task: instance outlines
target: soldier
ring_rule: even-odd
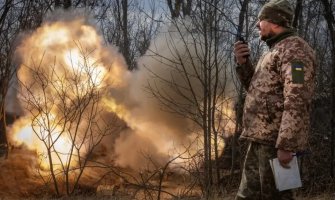
[[[238,75],[241,82],[247,91],[247,95],[245,101],[243,115],[243,120],[244,128],[240,138],[248,140],[249,144],[244,164],[240,186],[237,194],[236,199],[293,199],[293,194],[291,190],[288,190],[280,192],[276,189],[272,171],[268,160],[277,157],[280,163],[283,167],[287,167],[288,163],[292,160],[294,153],[305,150],[307,142],[307,138],[310,124],[309,120],[310,106],[314,88],[315,66],[315,55],[313,50],[302,38],[298,37],[291,25],[293,17],[293,10],[287,0],[272,0],[263,6],[258,16],[258,21],[257,26],[261,40],[266,42],[270,50],[262,55],[255,69],[248,58],[250,51],[246,43],[239,41],[234,44],[234,52],[238,65],[236,69]]]

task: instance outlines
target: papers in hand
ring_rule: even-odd
[[[278,158],[272,159],[270,159],[270,163],[274,176],[276,186],[279,191],[280,191],[297,188],[302,186],[298,164],[296,155],[295,155],[289,164],[290,168],[285,168],[281,166],[278,160]]]

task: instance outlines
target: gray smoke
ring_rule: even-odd
[[[26,66],[33,66],[32,58],[43,58],[42,68],[47,71],[54,63],[56,54],[58,59],[63,57],[59,55],[77,46],[74,40],[81,42],[87,49],[95,49],[93,54],[99,58],[99,62],[108,72],[105,85],[109,91],[104,100],[110,105],[102,110],[101,115],[107,123],[114,123],[111,113],[115,112],[125,123],[128,128],[120,133],[105,138],[101,143],[106,151],[105,155],[112,157],[116,164],[123,167],[130,167],[134,169],[144,169],[153,167],[150,162],[161,165],[185,150],[191,143],[200,145],[191,146],[190,152],[196,152],[201,146],[201,142],[195,142],[201,128],[195,121],[201,122],[199,110],[202,105],[203,96],[202,75],[202,61],[204,57],[201,35],[191,31],[193,29],[189,19],[181,20],[178,25],[172,23],[152,41],[148,51],[138,62],[139,69],[133,73],[128,72],[124,60],[115,47],[103,45],[102,37],[98,35],[96,29],[89,18],[71,13],[72,18],[63,13],[60,18],[53,16],[38,29],[24,40],[18,51],[22,58],[22,64]],[[46,29],[61,30],[57,26],[63,27],[71,35],[67,40],[63,37],[57,38],[61,34],[51,35],[42,32]],[[26,84],[31,84],[35,82],[32,76],[28,71],[21,68],[19,72],[19,79]],[[66,65],[66,60],[57,60],[61,66]],[[93,39],[88,39],[89,35],[98,36]],[[223,77],[225,72],[221,70],[219,76]],[[49,97],[54,101],[54,94]],[[228,84],[229,88],[233,88]]]

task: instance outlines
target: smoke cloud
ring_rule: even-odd
[[[42,151],[43,145],[31,129],[33,125],[30,120],[35,117],[38,110],[30,105],[32,101],[45,99],[45,107],[57,106],[49,110],[56,119],[64,110],[60,109],[63,105],[72,104],[64,99],[58,99],[60,91],[67,91],[63,95],[73,100],[72,95],[83,95],[87,89],[87,84],[93,86],[102,94],[102,98],[97,101],[99,114],[96,118],[96,124],[102,125],[115,124],[119,127],[111,134],[104,137],[98,149],[105,151],[103,155],[112,159],[119,167],[129,167],[136,170],[148,169],[158,165],[162,165],[182,151],[196,140],[201,128],[194,122],[200,120],[199,105],[194,104],[200,102],[204,91],[199,78],[201,71],[201,62],[203,58],[201,51],[201,47],[194,44],[194,36],[201,40],[200,36],[192,35],[185,30],[191,25],[183,24],[179,26],[171,24],[152,42],[148,52],[138,61],[139,70],[132,72],[127,71],[125,60],[114,46],[105,46],[101,36],[88,16],[76,13],[56,13],[56,15],[49,16],[42,26],[32,33],[26,36],[17,50],[19,56],[20,68],[18,72],[18,79],[22,86],[18,96],[24,112],[20,120],[16,121],[10,130],[11,144],[17,146],[24,145],[34,152]],[[22,163],[14,163],[21,154],[10,156],[6,165],[22,166]],[[89,127],[88,122],[84,120],[80,124],[83,133]],[[37,167],[33,156],[30,161],[25,164],[32,168]],[[90,72],[90,76],[78,75],[85,70]],[[199,149],[196,145],[189,150],[194,152]],[[32,72],[32,68],[40,70],[40,74]],[[46,88],[44,83],[45,79],[50,81],[45,83],[52,86]],[[220,71],[220,77],[224,73],[226,72]],[[63,87],[68,87],[64,90],[59,89]],[[29,178],[29,169],[26,174]],[[184,79],[186,74],[189,79]],[[43,76],[44,80],[38,80]],[[77,73],[77,77],[72,75]],[[35,181],[35,185],[40,183]],[[78,87],[74,87],[76,83]]]

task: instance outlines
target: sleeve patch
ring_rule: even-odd
[[[303,84],[304,82],[304,64],[300,61],[292,61],[291,64],[292,78],[292,82],[295,84]]]

